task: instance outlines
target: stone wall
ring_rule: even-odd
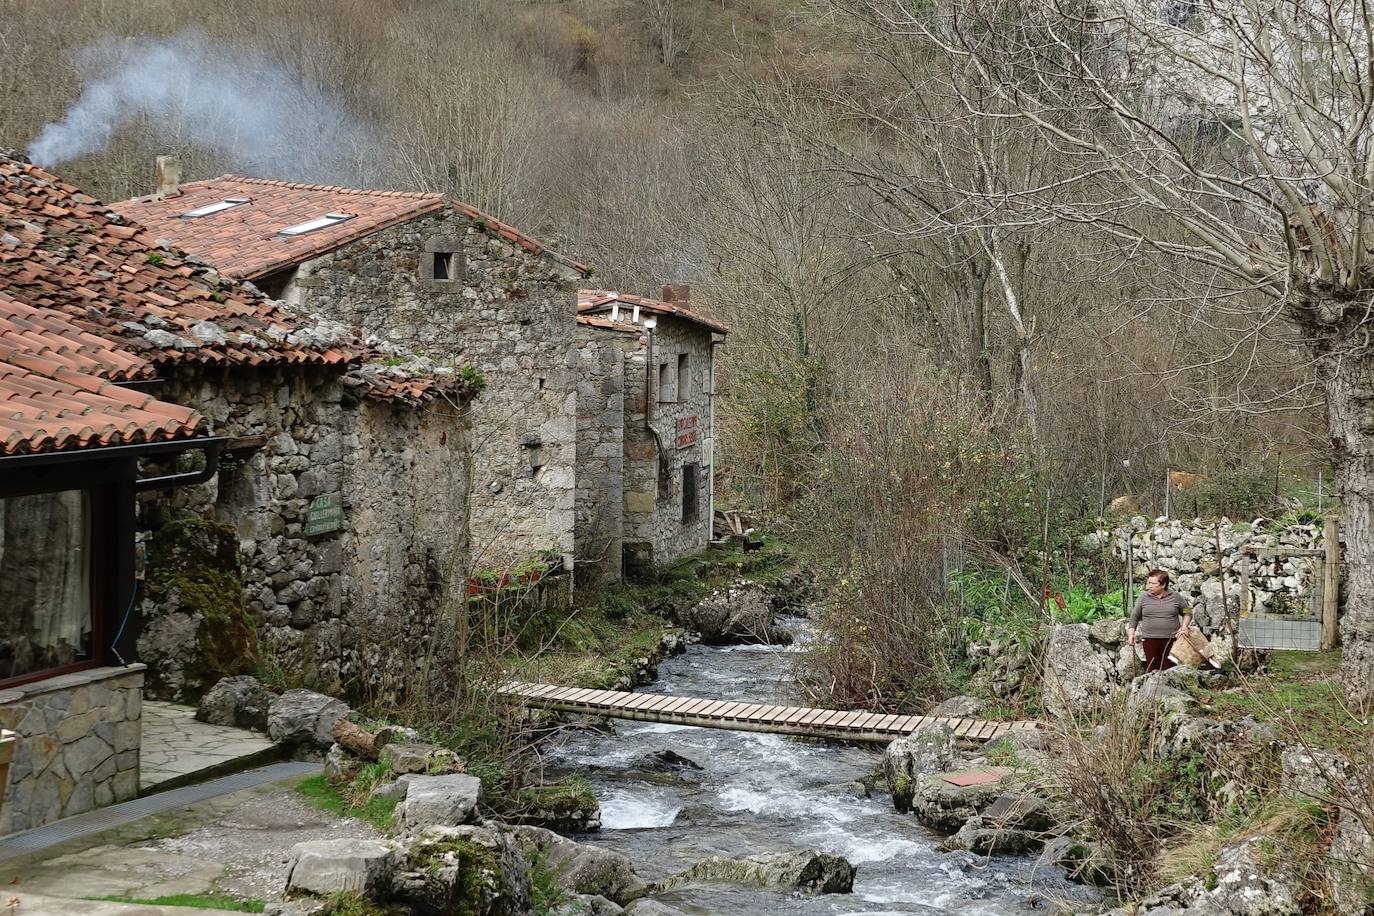
[[[1280,524],[1272,520],[1258,519],[1250,523],[1234,523],[1224,518],[1217,522],[1160,518],[1152,522],[1137,515],[1129,523],[1086,535],[1084,546],[1092,551],[1107,550],[1115,559],[1125,562],[1128,540],[1132,547],[1135,581],[1141,585],[1151,567],[1169,571],[1173,588],[1194,601],[1196,618],[1203,626],[1215,626],[1220,622],[1222,585],[1218,570],[1225,571],[1227,607],[1239,607],[1243,553],[1250,548],[1279,546],[1315,550],[1323,548],[1323,531],[1321,523]],[[1321,575],[1321,559],[1250,559],[1250,600],[1254,610],[1272,609],[1275,605],[1305,601],[1313,588],[1313,576]],[[1218,529],[1221,543],[1221,563],[1217,559]]]
[[[486,376],[486,390],[471,404],[470,424],[473,430],[472,493],[469,522],[474,566],[480,569],[504,568],[548,551],[571,563],[574,551],[574,483],[576,395],[571,366],[577,273],[553,260],[529,252],[493,234],[489,228],[449,208],[378,232],[297,267],[283,288],[286,300],[441,363],[476,367]],[[434,279],[434,256],[449,252],[451,280]],[[264,282],[269,288],[280,283],[268,277]]]
[[[98,668],[50,678],[0,691],[0,727],[19,732],[21,739],[10,768],[8,788],[0,812],[0,835],[27,829],[137,796],[139,789],[139,763],[144,666],[132,665],[124,668]]]
[[[640,349],[640,334],[577,326],[577,359],[578,401],[576,479],[577,489],[575,538],[578,588],[595,588],[605,582],[619,579],[622,573],[624,453],[626,390],[626,353],[635,354]]]
[[[193,405],[209,418],[216,435],[267,438],[263,446],[227,456],[218,475],[205,485],[147,494],[143,503],[193,513],[232,526],[237,532],[245,607],[257,624],[261,655],[297,679],[326,690],[348,689],[352,693],[394,693],[431,655],[419,649],[447,643],[441,599],[460,590],[468,563],[464,520],[467,494],[467,433],[462,407],[440,399],[420,408],[358,399],[336,371],[294,368],[286,370],[183,371],[171,379],[161,398]],[[209,686],[177,674],[178,660],[193,654],[201,625],[146,605],[138,657],[155,669],[150,680],[160,695],[190,699]],[[310,505],[321,496],[342,508],[343,524],[336,532],[306,533]]]
[[[702,326],[673,317],[660,316],[654,332],[650,366],[653,399],[650,424],[657,438],[651,455],[646,443],[631,443],[627,434],[627,464],[625,542],[646,546],[654,561],[660,563],[704,549],[710,537],[709,478],[709,457],[704,446],[709,437],[712,334]],[[695,463],[697,470],[695,518],[683,519],[683,467]],[[687,355],[689,379],[678,378],[679,356]],[[684,397],[683,381],[691,381]],[[679,447],[678,441],[692,440]]]

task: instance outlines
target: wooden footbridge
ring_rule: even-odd
[[[943,723],[952,728],[958,738],[977,743],[1003,737],[1012,731],[1038,728],[1036,721],[997,722],[974,719],[891,714],[759,704],[621,691],[584,689],[520,682],[506,682],[499,692],[531,707],[619,718],[734,730],[744,730],[843,740],[887,743],[930,723]]]

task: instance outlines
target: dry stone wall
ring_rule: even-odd
[[[1134,563],[1133,576],[1141,584],[1151,567],[1169,571],[1173,588],[1194,601],[1196,619],[1205,626],[1218,626],[1222,611],[1222,570],[1225,574],[1227,606],[1233,609],[1239,606],[1243,557],[1247,549],[1282,547],[1310,550],[1323,549],[1323,533],[1321,523],[1284,524],[1261,518],[1248,523],[1160,518],[1152,521],[1137,515],[1128,523],[1088,534],[1083,547],[1094,551],[1105,550],[1124,563],[1129,542]],[[1250,558],[1250,606],[1257,611],[1306,600],[1313,587],[1313,575],[1320,575],[1320,560]],[[1220,535],[1221,559],[1218,563],[1217,541]]]
[[[0,836],[24,830],[138,796],[144,666],[132,665],[125,668],[99,668],[51,678],[0,691],[0,726],[22,735],[10,767],[8,788],[0,812]]]
[[[263,446],[226,457],[217,476],[204,485],[151,494],[144,504],[157,503],[231,525],[237,532],[245,605],[257,624],[261,655],[303,681],[326,690],[353,689],[377,695],[395,691],[431,658],[430,646],[447,644],[440,598],[459,592],[468,561],[463,530],[467,491],[467,431],[460,406],[440,400],[419,408],[357,399],[336,371],[295,369],[270,371],[184,372],[173,379],[163,398],[193,405],[209,418],[216,435],[266,438]],[[158,669],[164,693],[189,699],[192,690],[163,675],[189,654],[200,634],[197,622],[166,617],[145,606],[144,616],[159,622],[139,638],[139,659]],[[322,498],[342,513],[338,530],[313,531],[311,506]]]
[[[575,538],[578,588],[593,588],[619,578],[622,572],[624,447],[626,415],[626,356],[640,350],[640,335],[577,326],[577,358],[578,402],[576,476],[577,490]]]
[[[487,389],[470,404],[473,491],[468,510],[473,562],[480,569],[504,568],[550,552],[571,562],[574,550],[576,387],[572,379],[573,335],[577,273],[550,258],[533,254],[497,236],[480,223],[449,208],[378,232],[298,267],[284,291],[286,300],[444,364],[475,367],[485,375]],[[453,279],[435,279],[435,256],[451,254],[445,269]]]

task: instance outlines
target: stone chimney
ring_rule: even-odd
[[[157,156],[155,160],[155,186],[154,197],[159,200],[180,195],[180,167],[179,160],[172,156]]]
[[[661,301],[686,306],[690,303],[690,286],[686,284],[677,284],[675,285],[664,285],[662,288]]]

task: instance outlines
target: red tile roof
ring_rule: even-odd
[[[65,317],[79,330],[119,343],[117,348],[157,363],[247,364],[282,363],[339,364],[357,362],[360,349],[313,333],[280,305],[235,283],[222,281],[204,266],[187,260],[180,252],[158,245],[158,236],[110,211],[107,207],[48,172],[19,159],[0,155],[0,290],[34,308]]]
[[[133,444],[191,438],[203,432],[207,422],[192,409],[159,401],[150,395],[120,387],[109,378],[145,378],[155,371],[149,362],[79,328],[60,315],[25,305],[0,291],[0,456],[79,448]]]
[[[155,236],[168,239],[234,278],[254,279],[323,254],[385,228],[450,206],[473,220],[481,221],[495,234],[536,254],[545,254],[585,274],[586,267],[549,251],[537,240],[465,203],[450,201],[438,193],[383,191],[305,184],[228,175],[182,185],[178,195],[162,199],[147,196],[114,204],[114,210],[149,227]],[[280,231],[331,213],[351,215],[347,220],[302,235],[282,236]],[[248,198],[248,202],[204,217],[186,218],[184,213],[231,198]]]
[[[576,319],[578,324],[596,328],[634,335],[639,335],[643,333],[643,328],[639,325],[616,321],[591,315],[578,315]]]
[[[636,305],[644,312],[656,315],[671,316],[694,323],[720,334],[728,334],[729,328],[725,324],[706,317],[679,304],[616,292],[597,290],[578,290],[578,314],[584,315],[608,312],[617,304],[624,310],[627,305],[632,310]]]

